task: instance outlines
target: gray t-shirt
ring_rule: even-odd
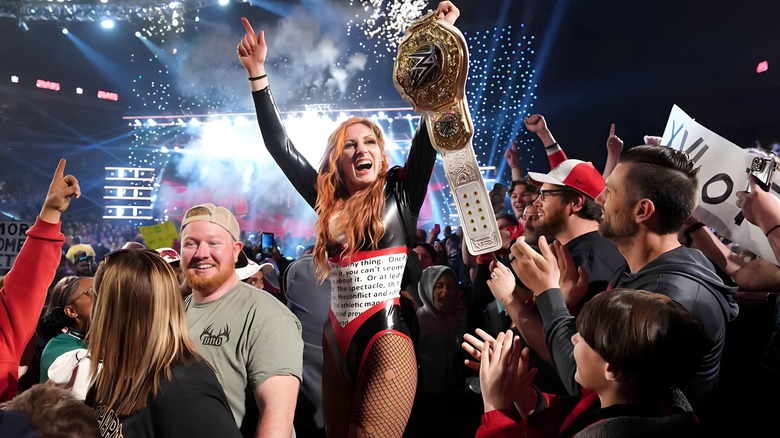
[[[218,300],[206,303],[194,303],[191,295],[185,298],[184,304],[189,333],[202,355],[212,366],[223,388],[237,425],[241,427],[248,406],[256,406],[256,402],[247,400],[253,394],[253,390],[270,377],[278,375],[292,375],[301,380],[303,346],[300,323],[296,316],[277,299],[267,292],[240,282]]]

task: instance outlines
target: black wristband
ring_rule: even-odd
[[[765,233],[765,236],[768,237],[770,233],[771,233],[777,229],[780,228],[780,224],[778,224],[773,227]]]
[[[705,224],[701,222],[698,222],[686,228],[683,232],[683,235],[685,239],[684,246],[688,247],[692,246],[693,240],[691,233],[705,226]]]
[[[249,77],[248,80],[251,81],[255,81],[260,80],[267,77],[267,74],[261,74],[263,75],[253,77]]]
[[[684,234],[689,234],[705,226],[705,224],[701,222],[698,222],[690,226],[685,230]]]

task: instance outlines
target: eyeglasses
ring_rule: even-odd
[[[94,258],[91,256],[82,256],[75,259],[75,262],[78,263],[86,261],[90,261]]]
[[[81,293],[74,299],[67,303],[66,306],[75,304],[80,298],[86,295],[87,296],[92,296],[93,292],[93,286],[89,286]]]
[[[539,190],[539,195],[536,199],[541,199],[542,202],[546,202],[548,201],[550,196],[552,195],[559,194],[566,192],[570,191],[569,190],[564,188],[565,189]]]

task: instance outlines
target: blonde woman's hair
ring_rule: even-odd
[[[375,249],[385,232],[382,215],[385,202],[384,187],[388,169],[387,159],[384,155],[384,137],[381,129],[367,118],[351,117],[345,121],[330,135],[317,180],[317,191],[318,195],[315,207],[318,217],[315,229],[317,239],[313,251],[313,262],[315,266],[318,283],[322,283],[327,277],[330,269],[327,260],[328,244],[336,244],[336,237],[331,232],[331,228],[344,231],[346,242],[342,257],[348,258],[360,249]],[[356,124],[362,124],[371,129],[376,138],[382,154],[382,162],[378,177],[369,187],[350,196],[340,166],[340,160],[344,150],[347,128]]]
[[[190,360],[202,360],[187,332],[182,301],[176,276],[172,268],[155,250],[122,249],[112,252],[103,259],[96,273],[94,286],[96,292],[93,305],[92,327],[88,335],[88,347],[91,358],[91,374],[96,401],[113,410],[117,416],[128,415],[146,406],[148,398],[157,394],[162,379],[170,379],[172,367]],[[98,363],[102,363],[102,370],[98,373]]]

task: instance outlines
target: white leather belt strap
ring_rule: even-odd
[[[442,156],[445,172],[456,206],[469,252],[475,256],[501,249],[501,239],[488,191],[482,178],[472,144],[474,131],[465,95],[465,88],[468,71],[468,51],[465,39],[459,30],[445,21],[436,19],[434,10],[416,21],[408,30],[400,44],[394,67],[393,81],[402,98],[411,104],[415,111],[424,117],[433,146]]]

